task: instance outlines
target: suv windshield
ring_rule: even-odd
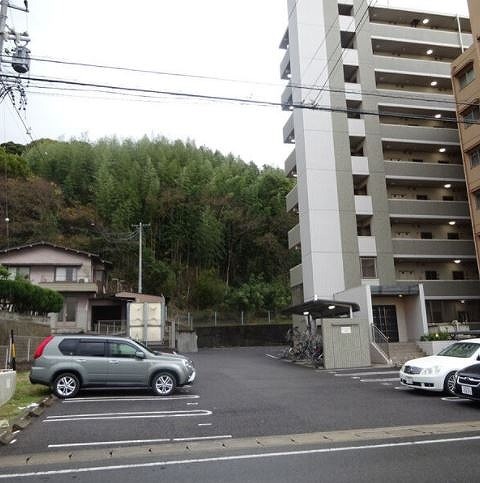
[[[442,356],[465,358],[471,357],[477,350],[480,346],[479,344],[475,343],[454,343],[441,351],[436,355]]]

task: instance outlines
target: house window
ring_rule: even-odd
[[[454,271],[453,270],[452,275],[453,280],[463,280],[465,279],[464,272],[462,271]]]
[[[426,272],[425,270],[425,279],[428,280],[438,280],[438,272],[436,271],[431,270],[427,270]]]
[[[463,120],[464,122],[463,126],[465,129],[469,127],[474,123],[478,122],[480,118],[480,107],[478,104],[474,106],[465,111],[462,115]]]
[[[447,233],[447,239],[452,240],[458,240],[459,238],[459,233],[454,232],[451,232]]]
[[[55,281],[60,282],[76,282],[77,280],[77,269],[74,267],[56,267],[55,276]]]
[[[7,269],[9,273],[9,279],[14,280],[18,278],[30,279],[30,267],[22,266],[9,266],[11,267],[7,267]]]
[[[478,147],[468,152],[468,156],[470,160],[470,167],[473,168],[479,165],[480,163],[480,147]]]
[[[463,69],[457,76],[458,81],[461,89],[465,88],[468,85],[475,79],[475,72],[472,64]]]
[[[361,268],[362,278],[368,279],[369,278],[377,278],[376,263],[376,258],[371,258],[361,257],[360,260],[361,264]]]

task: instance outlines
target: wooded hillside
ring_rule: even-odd
[[[281,170],[248,164],[237,158],[178,141],[174,142],[161,138],[150,140],[146,138],[138,141],[106,139],[93,143],[75,140],[67,142],[41,140],[24,147],[8,143],[0,151],[0,165],[5,174],[0,178],[1,216],[0,248],[42,240],[97,253],[114,264],[113,276],[136,288],[138,272],[138,234],[133,226],[140,222],[151,225],[144,232],[143,288],[146,293],[167,295],[179,307],[199,308],[228,306],[244,309],[276,309],[289,303],[288,271],[297,261],[287,247],[287,233],[294,223],[293,215],[285,213],[285,196],[293,186]],[[9,240],[3,221],[9,215]]]

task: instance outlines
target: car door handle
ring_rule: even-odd
[[[76,359],[76,363],[77,362],[81,363],[86,362],[86,359]]]
[[[112,364],[119,364],[119,361],[117,360],[109,360],[109,363]]]

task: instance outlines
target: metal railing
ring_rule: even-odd
[[[388,359],[390,359],[390,353],[388,337],[376,326],[373,324],[371,324],[371,341],[375,343]]]
[[[93,323],[93,332],[104,335],[126,335],[126,320],[99,320]]]

